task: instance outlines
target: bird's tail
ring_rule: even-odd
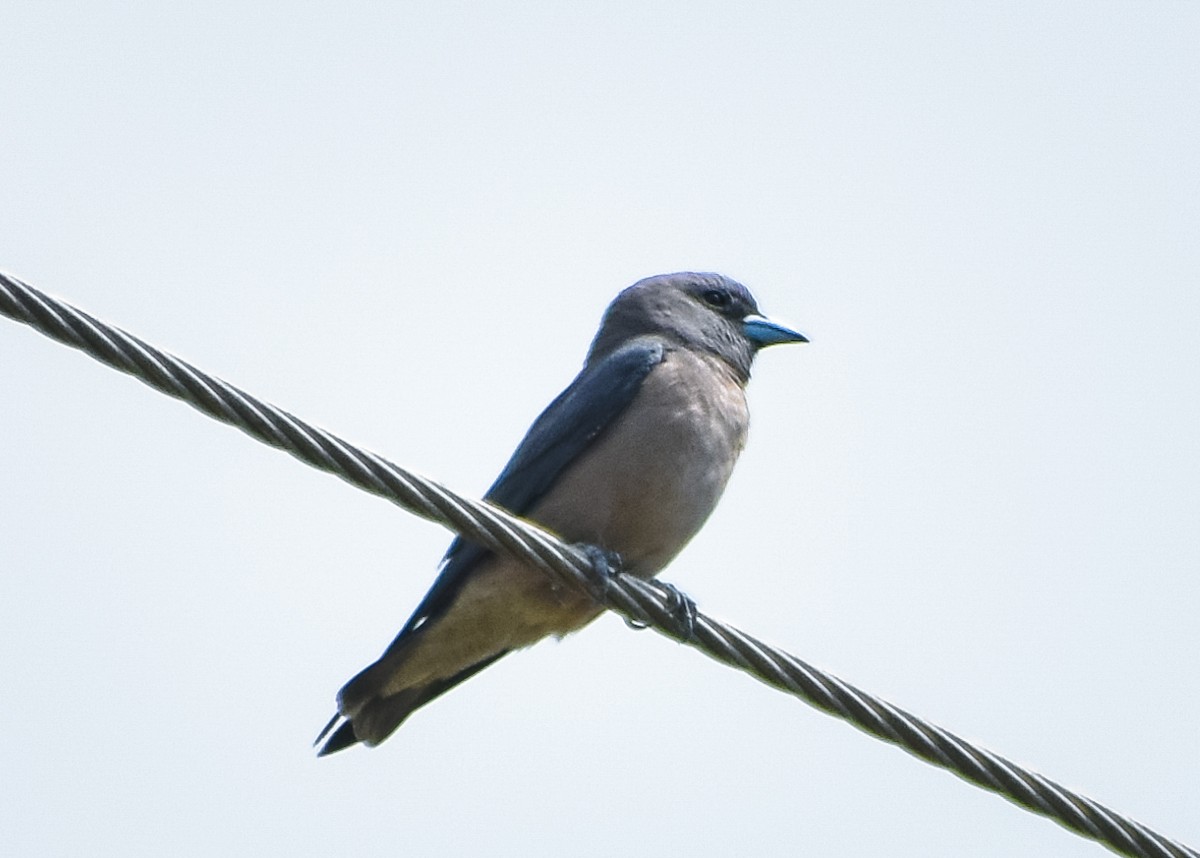
[[[384,696],[380,692],[381,685],[378,675],[382,660],[366,668],[347,683],[338,694],[339,710],[320,733],[313,744],[319,744],[329,736],[317,754],[324,757],[360,742],[374,747],[392,734],[411,713],[492,664],[509,652],[505,650],[491,656],[447,678],[412,687]]]

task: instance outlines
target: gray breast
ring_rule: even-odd
[[[747,436],[748,414],[743,388],[726,365],[715,357],[674,349],[648,377],[626,412],[564,476],[551,494],[530,516],[571,541],[588,541],[620,554],[624,568],[645,575],[655,574],[680,551],[708,518],[724,489]]]

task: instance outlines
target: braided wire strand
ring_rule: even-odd
[[[487,502],[469,499],[343,440],[241,390],[129,334],[0,272],[0,312],[198,409],[355,486],[382,497],[419,516],[440,523],[493,551],[503,552],[537,568],[552,579],[584,590],[637,627],[648,627],[754,677],[911,754],[1062,825],[1121,854],[1138,858],[1200,858],[1196,851],[1102,805],[911,714],[746,633],[690,608],[682,618],[677,593],[660,583],[642,580],[595,564],[587,551],[562,543],[554,535]]]

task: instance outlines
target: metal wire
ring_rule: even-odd
[[[700,613],[670,586],[638,579],[593,563],[593,553],[563,543],[550,533],[491,504],[465,498],[432,481],[405,470],[370,452],[364,451],[75,308],[0,272],[0,312],[189,404],[208,415],[365,490],[381,496],[418,515],[440,523],[494,551],[504,552],[536,567],[554,579],[581,588],[635,625],[648,627],[753,676],[906,751],[1122,854],[1139,858],[1200,858],[1200,852],[1168,839],[1141,824],[904,711],[739,630]]]

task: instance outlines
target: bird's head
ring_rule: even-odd
[[[748,378],[752,361],[758,350],[769,345],[809,341],[804,334],[766,318],[759,311],[755,300],[746,287],[720,274],[683,272],[646,278],[623,290],[608,308],[588,356],[588,362],[605,355],[637,335],[659,335],[686,347],[709,352],[727,362],[742,379]]]

